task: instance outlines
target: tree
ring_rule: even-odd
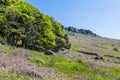
[[[39,51],[50,50],[54,50],[57,51],[62,48],[66,46],[68,42],[67,38],[65,38],[65,32],[62,27],[60,23],[57,22],[54,18],[50,17],[49,16],[42,13],[37,9],[35,8],[31,5],[21,0],[1,0],[0,3],[0,36],[5,38],[4,39],[12,46],[17,46],[35,50]],[[55,49],[56,47],[56,50]]]

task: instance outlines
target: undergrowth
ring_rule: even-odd
[[[108,49],[112,49],[114,47],[110,44],[108,44],[100,43],[102,44],[98,43],[94,43],[93,45],[97,47]]]
[[[38,65],[43,67],[47,67],[55,69],[62,72],[63,74],[74,75],[82,75],[82,76],[87,78],[87,80],[92,80],[90,79],[95,80],[114,80],[115,77],[113,76],[106,75],[106,71],[98,70],[97,70],[93,68],[89,65],[85,64],[81,61],[79,62],[75,62],[61,57],[55,56],[48,56],[37,52],[31,51],[32,54],[36,55],[36,57],[29,57],[29,61],[30,61]],[[74,80],[74,78],[72,79],[72,77],[70,76],[68,77],[71,77],[71,79],[72,80]]]
[[[18,75],[11,73],[3,71],[0,71],[0,80],[35,80],[30,78],[20,75]]]
[[[115,67],[108,67],[104,66],[103,68],[110,74],[110,73],[114,76],[114,80],[120,80],[120,69]]]
[[[14,51],[14,47],[9,46],[5,45],[0,45],[0,50],[4,50],[8,52],[13,52]]]

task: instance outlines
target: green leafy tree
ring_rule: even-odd
[[[39,51],[42,51],[50,49],[51,50],[57,51],[64,47],[68,44],[68,40],[65,35],[65,31],[63,29],[61,24],[59,23],[53,18],[46,15],[45,15],[31,5],[26,2],[25,2],[21,0],[1,0],[0,3],[0,36],[6,40],[9,44],[13,46],[17,46],[22,47]]]

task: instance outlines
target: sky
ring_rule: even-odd
[[[101,36],[106,37],[118,39],[120,39],[120,0],[24,0],[28,2],[45,14],[53,17],[59,22],[66,27],[71,26],[81,29],[88,29]]]

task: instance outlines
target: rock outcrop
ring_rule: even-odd
[[[86,35],[97,36],[96,34],[89,30],[83,29],[79,29],[72,27],[64,27],[65,29],[66,30],[70,32],[79,33]]]

